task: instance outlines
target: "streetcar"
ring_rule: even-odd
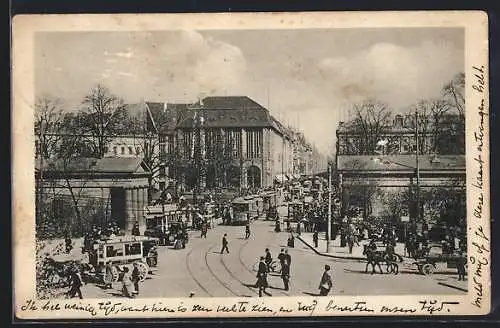
[[[146,229],[143,235],[150,237],[158,238],[160,245],[164,246],[173,245],[179,233],[183,235],[183,239],[186,244],[188,242],[187,227],[187,220],[185,216],[185,212],[177,209],[175,205],[157,205],[155,206],[147,206],[145,209],[146,215],[145,213]]]
[[[258,216],[257,204],[253,197],[240,197],[233,200],[231,204],[233,215],[231,222],[232,225],[243,225],[247,223],[248,219],[252,220],[257,218]]]

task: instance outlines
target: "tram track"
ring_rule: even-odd
[[[190,266],[189,261],[190,256],[195,249],[196,248],[192,248],[188,253],[186,256],[186,267],[190,276],[194,281],[205,293],[211,297],[214,297],[201,283],[195,276]]]
[[[205,264],[207,268],[211,274],[215,279],[221,285],[232,294],[237,297],[241,296],[237,294],[222,281],[215,273],[210,267],[210,266],[208,263],[208,256],[209,252],[213,250],[216,246],[217,245],[212,245],[205,253],[204,260],[205,258]]]

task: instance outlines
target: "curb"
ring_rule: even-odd
[[[324,253],[318,251],[311,245],[305,241],[298,235],[294,236],[301,241],[301,242],[307,246],[312,250],[318,255],[332,258],[341,259],[354,260],[359,261],[363,261],[366,259],[362,257],[346,256],[340,256]]]

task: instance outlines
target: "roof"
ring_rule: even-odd
[[[146,104],[149,108],[153,117],[156,126],[160,132],[165,133],[172,133],[175,129],[179,121],[191,105],[190,104],[172,103],[146,102]]]
[[[416,155],[411,155],[347,155],[343,156],[338,156],[338,171],[344,171],[363,170],[370,171],[404,171],[416,169]],[[419,155],[419,170],[461,170],[465,171],[465,155]]]
[[[278,132],[286,135],[291,136],[291,132],[286,128],[271,115],[267,109],[248,97],[246,96],[215,96],[213,97],[206,97],[199,102],[187,106],[187,109],[183,111],[178,126],[180,128],[192,128],[194,116],[196,111],[204,118],[203,126],[207,128],[237,128],[241,127],[252,128],[262,128],[267,127],[272,128]]]
[[[75,158],[65,164],[63,160],[59,159],[44,159],[43,164],[43,172],[57,172],[86,173],[141,173],[148,172],[149,168],[143,162],[142,158],[128,158],[111,157],[102,159],[92,158]],[[40,170],[41,163],[40,159],[37,159],[35,164],[36,170]]]

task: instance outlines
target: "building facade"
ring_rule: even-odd
[[[37,194],[39,197],[37,205],[38,210],[45,209],[45,214],[41,216],[51,217],[61,224],[68,223],[68,227],[77,227],[82,229],[79,233],[87,231],[93,223],[104,224],[112,220],[118,223],[119,227],[129,234],[136,220],[139,224],[141,229],[145,228],[143,208],[148,204],[148,193],[150,173],[149,169],[140,158],[127,158],[111,157],[102,159],[88,158],[79,158],[68,161],[53,159],[37,160],[35,172]],[[78,219],[82,222],[73,222]]]

